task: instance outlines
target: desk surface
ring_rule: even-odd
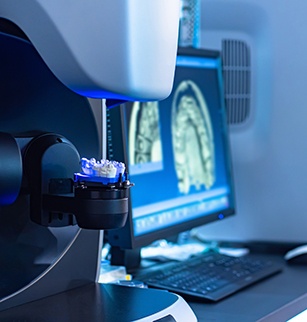
[[[221,321],[234,322],[255,322],[286,305],[292,301],[307,293],[307,266],[295,266],[285,265],[283,272],[270,277],[243,290],[217,303],[204,303],[188,302],[198,318],[199,322]],[[290,318],[293,314],[286,316],[290,311],[285,310],[281,312],[285,321]],[[273,321],[275,320],[268,317],[266,321]],[[305,308],[307,308],[307,300],[305,296],[306,304]],[[283,322],[279,319],[274,321]]]
[[[285,266],[283,272],[270,277],[243,290],[217,303],[189,302],[197,317],[199,322],[208,322],[212,321],[223,322],[254,322],[266,317],[268,317],[260,322],[283,322],[307,307],[307,296],[303,297],[298,312],[291,312],[285,305],[307,293],[307,266]],[[0,312],[0,321],[75,321],[111,321],[109,322],[135,320],[135,316],[131,315],[134,311],[130,309],[136,307],[143,299],[143,292],[141,295],[141,299],[130,295],[137,294],[142,290],[122,287],[121,293],[114,293],[117,289],[110,293],[109,286],[101,287],[97,284],[91,284],[86,286],[13,308]],[[118,318],[118,310],[125,315],[124,319]],[[278,315],[269,315],[279,309]],[[164,302],[158,301],[157,304],[165,304]],[[149,301],[151,308],[153,301]],[[130,316],[125,313],[130,312]]]

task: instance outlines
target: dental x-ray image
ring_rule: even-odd
[[[212,127],[207,105],[205,99],[197,85],[192,80],[185,80],[180,83],[175,92],[172,104],[172,137],[174,156],[175,167],[178,179],[178,187],[180,192],[185,194],[189,193],[191,186],[195,186],[198,191],[203,184],[208,190],[212,186],[215,180],[215,169],[214,140]]]

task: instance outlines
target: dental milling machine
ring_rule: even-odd
[[[124,101],[143,100],[161,100],[171,92],[176,57],[180,4],[180,0],[51,0],[0,0],[0,107],[1,111],[0,124],[0,321],[196,321],[194,314],[185,301],[175,294],[162,291],[98,283],[103,231],[124,226],[128,211],[128,192],[131,186],[125,171],[125,165],[119,162],[105,160],[105,109]]]

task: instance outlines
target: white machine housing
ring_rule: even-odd
[[[153,1],[133,0],[126,1],[118,0],[89,0],[85,1],[65,0],[55,0],[51,1],[41,0],[20,1],[16,0],[1,0],[0,11],[0,17],[5,18],[13,22],[23,30],[47,65],[61,82],[72,90],[86,97],[99,98],[108,98],[124,100],[138,99],[143,100],[151,100],[162,99],[168,96],[171,91],[175,64],[178,33],[180,4],[179,0],[157,0]]]

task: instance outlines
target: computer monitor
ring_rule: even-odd
[[[108,113],[108,157],[125,162],[131,181],[136,185],[130,189],[130,206],[127,224],[121,229],[107,231],[107,239],[114,251],[112,256],[116,257],[125,249],[137,249],[147,245],[156,240],[163,239],[211,222],[221,220],[235,213],[235,204],[230,152],[224,100],[220,52],[190,48],[179,48],[177,58],[173,89],[169,97],[160,102],[129,102],[118,108],[110,109]],[[126,264],[125,260],[113,259],[113,264]]]

